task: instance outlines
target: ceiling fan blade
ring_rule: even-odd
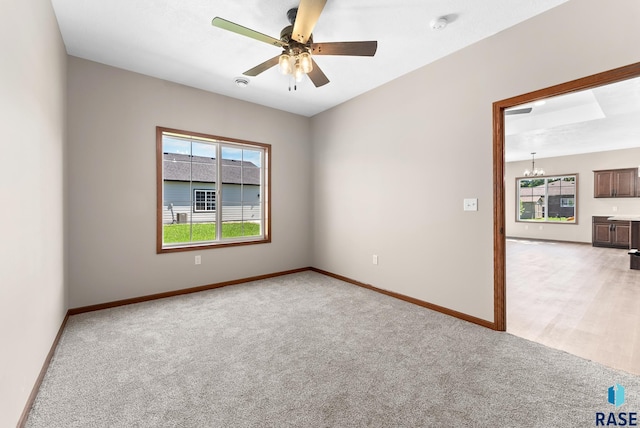
[[[327,0],[301,0],[298,9],[296,18],[293,27],[292,38],[300,43],[306,44],[318,20]]]
[[[278,64],[279,60],[279,55],[278,55],[256,66],[251,69],[244,72],[243,74],[249,76],[256,76],[270,68]]]
[[[307,74],[316,87],[320,87],[330,82],[329,80],[314,60],[312,59],[313,66],[312,71]]]
[[[510,110],[505,110],[504,114],[507,115],[527,114],[531,112],[533,108],[529,107],[527,108],[516,109]]]
[[[272,45],[280,47],[284,47],[289,46],[282,41],[234,23],[219,17],[215,17],[212,21],[212,25],[216,27],[230,31]]]
[[[312,55],[338,55],[361,56],[374,56],[377,49],[377,41],[354,41],[352,42],[340,42],[318,43],[311,43]]]

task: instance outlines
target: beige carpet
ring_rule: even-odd
[[[607,400],[607,389],[617,382],[626,388],[626,402],[618,411],[640,411],[640,378],[504,333],[499,333],[309,271],[291,275],[182,296],[71,316],[28,419],[27,427],[446,427],[577,427],[594,426],[596,412],[617,411]]]

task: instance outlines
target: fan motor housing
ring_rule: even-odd
[[[280,34],[280,40],[286,43],[288,43],[292,40],[291,37],[293,31],[293,27],[294,26],[290,25],[284,28],[283,28]]]
[[[292,39],[293,27],[295,23],[297,16],[298,8],[292,8],[287,11],[287,18],[290,24],[290,25],[284,28],[283,29],[280,34],[280,40],[288,44],[291,49],[298,49],[302,51],[308,50],[309,46],[313,41],[313,36],[314,35],[310,34],[306,44],[299,43],[294,39]]]
[[[287,11],[287,18],[291,25],[293,26],[295,22],[297,16],[298,8],[292,8]]]
[[[301,43],[292,38],[293,26],[291,25],[284,28],[283,29],[280,34],[280,40],[288,45],[288,50],[293,52],[298,53],[310,50],[310,45],[313,41],[313,35],[311,34],[306,44]]]

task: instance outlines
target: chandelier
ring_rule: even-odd
[[[523,173],[525,177],[532,176],[543,176],[545,172],[543,171],[545,170],[535,168],[535,156],[536,152],[531,152],[532,158],[532,166],[531,170],[525,169],[524,173]]]

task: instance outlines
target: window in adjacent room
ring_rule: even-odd
[[[517,221],[532,222],[576,223],[577,203],[577,174],[543,177],[528,177],[516,179],[517,197]]]
[[[270,242],[269,225],[269,177],[270,145],[158,127],[157,133],[157,249],[159,253],[165,252]]]

